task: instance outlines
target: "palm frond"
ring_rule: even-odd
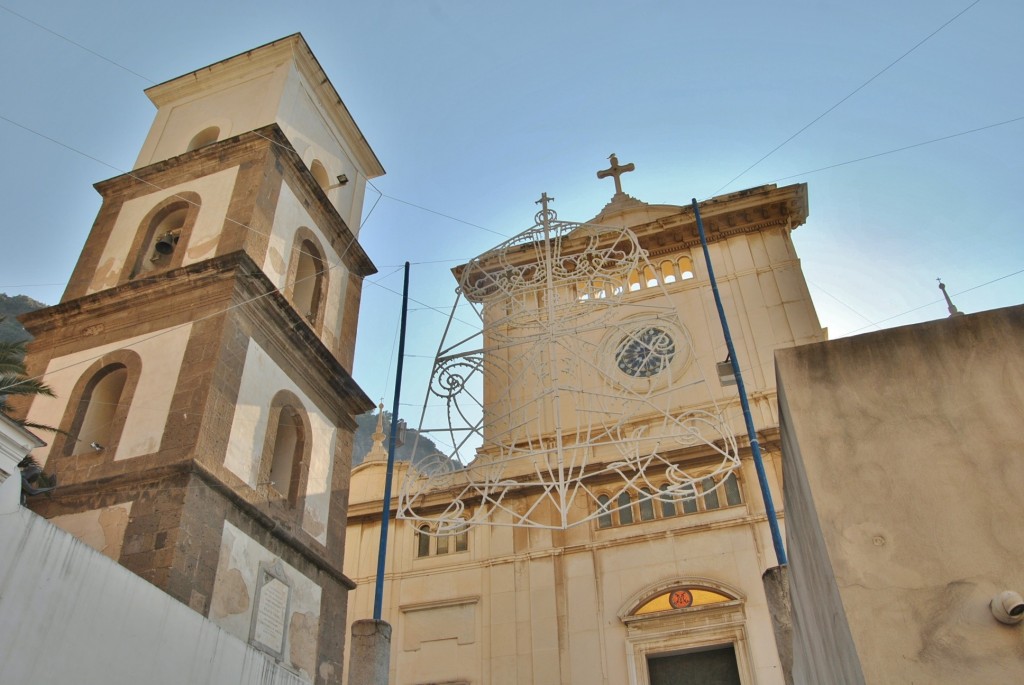
[[[25,342],[20,342],[0,341],[0,373],[7,374],[25,374],[25,369],[24,364],[25,346]]]
[[[39,395],[53,397],[54,395],[53,391],[44,383],[35,379],[25,377],[24,375],[16,373],[0,372],[0,395]]]

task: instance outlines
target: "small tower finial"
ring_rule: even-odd
[[[952,302],[945,286],[940,277],[936,279],[939,283],[939,287],[942,292],[946,302],[950,317],[962,316],[965,314],[959,311],[955,305]]]
[[[387,461],[387,451],[384,447],[384,442],[386,438],[383,425],[384,415],[384,405],[382,399],[378,406],[379,412],[375,431],[372,435],[372,445],[371,449],[364,459],[364,463],[374,461]]]

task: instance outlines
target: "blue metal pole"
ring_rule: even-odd
[[[397,434],[399,418],[400,396],[402,378],[406,332],[410,263],[404,262],[404,284],[396,378],[391,421],[386,476],[382,507],[380,536],[374,601],[373,620],[381,620],[388,530],[389,530],[391,495]]]
[[[788,561],[764,467],[759,441],[753,422],[737,355],[734,346],[715,277],[697,200],[693,198],[692,204],[708,271],[729,355],[732,365],[750,443],[751,450],[766,511],[777,561],[780,566],[786,565]]]

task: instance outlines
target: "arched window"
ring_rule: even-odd
[[[621,525],[630,524],[634,522],[632,507],[632,501],[628,492],[622,492],[617,499],[617,504],[619,508],[619,521]]]
[[[150,239],[137,269],[138,274],[168,267],[178,246],[188,213],[188,205],[184,203],[175,203],[165,211],[158,222],[153,226]]]
[[[654,503],[652,498],[653,494],[648,488],[644,488],[640,491],[642,492],[639,502],[640,519],[646,521],[655,519]]]
[[[297,309],[310,323],[315,323],[322,291],[322,285],[324,270],[324,262],[317,249],[311,241],[306,240],[300,244],[293,297],[293,301]]]
[[[737,590],[707,578],[679,577],[644,588],[627,599],[618,612],[619,619],[625,625],[630,638],[627,642],[626,649],[630,671],[642,676],[636,682],[737,683],[754,682],[753,661],[749,648],[749,626],[745,626],[744,600]]]
[[[280,409],[273,449],[269,478],[271,487],[293,504],[297,501],[300,480],[299,476],[302,464],[305,445],[305,437],[301,418],[295,408],[286,405]]]
[[[74,455],[95,456],[89,463],[112,462],[115,458],[142,369],[141,357],[131,349],[121,349],[107,353],[93,363],[81,376],[70,393],[59,427],[62,431],[54,435],[49,455],[66,458]],[[76,466],[76,459],[61,459],[56,462],[57,476],[65,483],[82,480],[85,472]]]
[[[455,534],[455,552],[461,552],[468,550],[468,528],[464,528],[459,532]]]
[[[736,506],[742,503],[737,477],[735,471],[728,474],[724,481],[723,488],[725,492],[727,504],[730,506]]]
[[[713,478],[709,477],[701,480],[701,487],[704,494],[703,497],[706,510],[712,510],[720,507],[720,503],[718,493],[715,487],[715,482]]]
[[[662,484],[659,489],[660,491],[659,500],[661,501],[662,509],[662,516],[667,517],[676,516],[676,508],[674,498],[670,493],[666,492],[668,488],[668,484]]]
[[[77,429],[72,431],[73,443],[71,454],[86,454],[105,449],[113,444],[112,436],[114,427],[114,419],[117,414],[128,377],[128,370],[123,364],[115,363],[104,367],[92,377],[82,398],[76,419]]]
[[[216,126],[210,126],[196,134],[191,140],[186,148],[186,152],[190,152],[200,147],[216,142],[220,134],[220,128]]]
[[[599,511],[598,520],[598,528],[610,528],[614,525],[610,511],[610,498],[606,495],[603,494],[598,496]]]
[[[646,287],[654,287],[658,285],[657,274],[652,266],[649,265],[644,267],[643,271],[644,275],[644,280]]]
[[[182,191],[154,207],[141,222],[131,249],[129,263],[132,267],[123,271],[121,278],[123,282],[148,273],[182,266],[186,246],[200,209],[201,199],[195,192]]]
[[[320,187],[326,192],[330,185],[329,179],[329,175],[324,165],[319,160],[314,159],[310,166],[311,173]]]
[[[431,553],[431,540],[433,536],[433,554],[442,555],[452,552],[464,552],[468,550],[468,524],[464,524],[455,532],[445,535],[429,535],[429,527],[425,524],[418,527],[415,532],[416,540],[416,557],[429,557]]]
[[[429,556],[430,550],[430,537],[427,533],[429,530],[428,526],[422,525],[416,530],[417,548],[417,557],[425,557]]]
[[[641,616],[669,611],[701,607],[735,601],[734,597],[727,595],[722,589],[699,586],[690,582],[683,581],[645,600],[630,613],[634,616]]]
[[[694,278],[693,265],[691,258],[688,256],[681,256],[678,260],[678,265],[682,280],[688,280]]]
[[[311,424],[299,399],[291,392],[283,390],[277,393],[271,402],[267,430],[259,474],[259,484],[269,487],[268,494],[285,500],[289,507],[295,507],[305,491],[311,448]]]
[[[661,262],[662,282],[668,284],[676,281],[677,279],[675,271],[675,266],[674,262],[670,260]]]
[[[684,514],[695,513],[699,510],[698,509],[695,490],[691,484],[686,484],[681,489],[681,504]]]
[[[297,231],[289,269],[288,286],[285,294],[299,314],[308,321],[314,329],[319,330],[325,313],[326,295],[329,275],[324,253],[319,241],[309,229],[301,228]]]
[[[639,291],[641,289],[640,276],[639,271],[634,270],[629,273],[628,278],[628,290],[631,292]]]

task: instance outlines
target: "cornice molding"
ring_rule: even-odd
[[[327,225],[322,227],[346,266],[361,278],[378,272],[353,233],[314,178],[278,124],[274,123],[152,164],[93,184],[106,203],[118,203],[182,184],[183,180],[164,181],[164,177],[194,171],[193,181],[236,166],[252,158],[254,148],[272,153],[286,164],[290,171],[286,176],[298,184],[297,193],[301,198],[315,205]]]

